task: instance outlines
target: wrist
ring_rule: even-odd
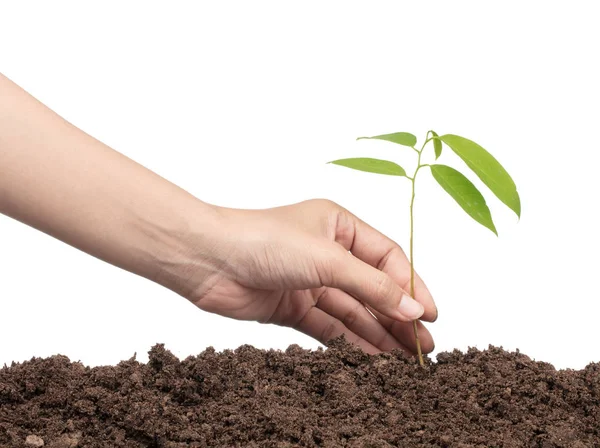
[[[191,298],[207,281],[210,277],[219,272],[223,258],[221,253],[220,238],[224,224],[224,217],[221,208],[201,201],[191,196],[171,208],[168,219],[159,222],[145,223],[148,227],[145,231],[151,237],[153,250],[150,255],[151,261],[150,279],[186,298]]]

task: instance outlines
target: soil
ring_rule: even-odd
[[[0,447],[9,447],[227,447],[445,447],[600,447],[600,364],[594,363],[581,370],[555,370],[551,364],[533,361],[527,356],[494,348],[439,354],[436,363],[429,360],[424,368],[397,352],[369,356],[340,339],[333,341],[327,350],[308,351],[292,345],[285,352],[242,346],[233,351],[216,352],[210,348],[199,355],[180,361],[160,344],[152,347],[148,364],[131,359],[115,365],[90,368],[59,355],[6,366],[0,370]]]

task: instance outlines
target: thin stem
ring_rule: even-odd
[[[430,140],[428,140],[429,138],[429,134],[433,131],[429,130],[426,135],[424,144],[423,145],[421,149],[422,151],[428,141]]]
[[[427,138],[426,138],[425,142],[424,142],[420,151],[417,152],[422,152],[424,148],[428,142],[434,140],[435,137],[431,136],[433,137]]]
[[[415,298],[415,281],[414,258],[414,211],[415,189],[416,177],[421,166],[421,156],[425,145],[425,143],[419,152],[418,150],[418,160],[417,167],[411,181],[412,186],[410,208],[410,242],[409,251],[411,271],[410,284],[410,293],[411,297]],[[418,357],[420,365],[423,367],[424,363],[418,331],[417,320],[413,320],[413,328]]]

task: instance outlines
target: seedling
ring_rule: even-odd
[[[438,163],[426,164],[421,162],[423,152],[427,143],[432,142],[436,161],[441,156],[444,143],[463,160],[466,164],[492,192],[501,201],[520,217],[521,209],[520,198],[513,180],[504,168],[491,154],[478,144],[466,138],[450,134],[440,136],[433,131],[428,131],[421,149],[416,149],[417,139],[412,133],[400,132],[369,137],[360,137],[356,140],[367,139],[384,140],[408,147],[417,153],[417,166],[412,176],[408,176],[404,168],[394,162],[372,158],[348,158],[327,162],[358,170],[373,173],[404,177],[411,182],[410,218],[410,240],[409,251],[411,271],[410,282],[410,295],[415,296],[414,241],[414,214],[415,184],[417,175],[422,168],[428,167],[434,179],[461,207],[464,211],[476,221],[498,235],[490,211],[482,194],[468,178],[453,168]],[[418,332],[417,321],[412,321],[419,362],[424,364]]]

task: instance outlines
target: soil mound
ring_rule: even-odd
[[[594,363],[581,370],[555,370],[552,365],[494,347],[481,351],[442,353],[435,364],[429,361],[424,369],[398,352],[369,356],[339,338],[326,350],[309,351],[293,345],[285,351],[259,350],[247,345],[220,353],[210,348],[199,355],[180,361],[160,344],[152,347],[148,364],[139,363],[133,358],[115,365],[90,368],[59,355],[44,359],[37,358],[0,369],[0,447],[231,447],[465,447],[600,447],[600,364]]]

